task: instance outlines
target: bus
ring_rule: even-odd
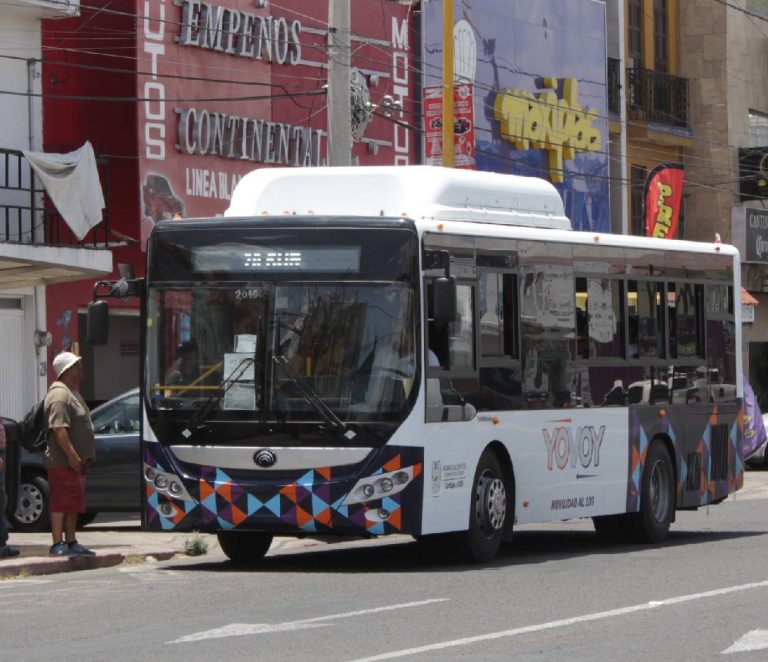
[[[692,510],[721,502],[743,485],[740,272],[739,252],[729,245],[573,231],[555,187],[536,178],[424,166],[257,170],[238,182],[225,217],[160,221],[149,238],[145,279],[127,284],[143,296],[142,524],[147,530],[215,532],[227,557],[238,562],[258,562],[276,536],[377,536],[406,533],[423,542],[447,546],[475,562],[490,561],[518,525],[591,517],[598,534],[612,540],[663,542],[678,510]],[[105,296],[95,296],[88,328],[96,343],[103,327]],[[108,289],[126,295],[126,281]]]

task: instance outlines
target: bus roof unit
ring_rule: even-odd
[[[448,221],[466,221],[569,230],[572,222],[565,216],[562,199],[553,184],[538,178],[428,166],[396,166],[366,167],[341,167],[258,169],[244,176],[233,191],[231,203],[224,215],[242,217],[264,215],[323,215],[368,217],[379,216]]]

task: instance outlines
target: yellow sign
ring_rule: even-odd
[[[549,151],[550,180],[554,183],[561,183],[564,179],[564,161],[573,159],[577,152],[597,152],[602,144],[602,134],[593,124],[598,118],[596,109],[585,109],[578,102],[578,80],[566,78],[563,82],[563,96],[559,100],[556,93],[557,79],[545,77],[544,84],[547,90],[538,94],[520,90],[504,90],[497,94],[494,105],[494,116],[500,123],[501,137],[515,144],[517,150],[542,149]]]
[[[658,195],[657,204],[658,210],[653,231],[653,237],[662,238],[666,237],[672,224],[672,220],[673,208],[665,203],[667,199],[673,195],[673,190],[671,186],[657,181],[658,191]]]

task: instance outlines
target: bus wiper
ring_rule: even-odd
[[[190,419],[190,427],[197,428],[210,415],[230,389],[255,362],[255,357],[242,358],[228,378],[222,381],[220,392],[211,394],[201,407],[197,409]]]
[[[278,356],[273,354],[273,362],[280,367],[290,379],[297,388],[307,403],[314,407],[327,423],[331,424],[335,428],[346,429],[346,425],[323,400],[312,387],[298,376],[284,356]]]

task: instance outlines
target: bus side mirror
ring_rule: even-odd
[[[87,341],[92,345],[104,345],[108,343],[109,320],[109,307],[107,302],[103,300],[97,300],[89,303],[87,313],[87,329],[86,333]]]
[[[455,322],[457,318],[457,286],[455,277],[451,276],[436,277],[433,282],[433,320],[438,323],[446,323]]]

